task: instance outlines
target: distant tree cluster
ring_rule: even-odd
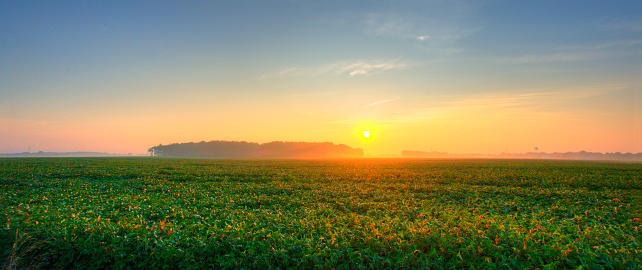
[[[622,153],[620,152],[610,153],[590,152],[584,151],[579,152],[551,153],[541,153],[539,152],[535,153],[531,152],[523,154],[503,154],[513,157],[517,157],[543,159],[566,159],[589,160],[632,160],[642,161],[642,153]]]
[[[402,153],[402,157],[409,158],[499,158],[532,159],[558,159],[581,160],[609,160],[632,161],[642,161],[642,153],[622,153],[618,152],[612,153],[586,152],[588,151],[557,153],[532,152],[524,153],[504,153],[493,155],[471,154],[451,154],[444,152],[436,152],[410,151],[404,150]]]
[[[212,142],[188,143],[178,143],[166,145],[160,145],[147,149],[151,156],[168,157],[184,157],[207,158],[245,158],[254,155],[259,149],[260,145],[256,143],[232,141],[210,141]]]
[[[277,141],[263,144],[241,141],[209,141],[211,142],[189,143],[178,143],[167,145],[160,145],[150,148],[148,151],[151,156],[166,157],[183,157],[206,158],[259,158],[310,159],[319,158],[323,159],[332,158],[354,158],[363,157],[363,150],[359,148],[354,149],[346,145],[341,144],[337,145],[329,142],[320,143],[302,142],[285,142]]]
[[[0,157],[108,157],[127,156],[131,156],[131,154],[126,155],[122,154],[114,154],[99,152],[47,152],[40,151],[36,152],[30,152],[14,153],[0,154]]]

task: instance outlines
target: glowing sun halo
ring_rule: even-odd
[[[362,133],[365,138],[369,138],[370,136],[370,131],[368,130],[364,131]]]

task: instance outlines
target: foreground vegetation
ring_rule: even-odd
[[[641,228],[642,164],[559,161],[477,160],[344,160],[322,161],[270,160],[213,160],[138,158],[0,158],[0,250],[4,268],[283,268],[532,268],[641,269],[642,265]]]

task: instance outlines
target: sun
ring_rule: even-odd
[[[363,144],[362,146],[366,144],[371,144],[381,139],[382,133],[384,126],[378,121],[370,119],[363,119],[354,121],[352,128],[352,133],[353,137],[359,141]]]

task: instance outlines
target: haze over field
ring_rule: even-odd
[[[404,150],[495,154],[537,151],[551,152],[642,152],[642,1],[360,1],[116,1],[100,2],[30,1],[0,1],[0,137],[0,154],[30,151],[61,152],[83,151],[142,154],[157,144],[221,140],[265,143],[274,141],[309,142],[331,142],[365,150],[366,155],[397,154]]]

